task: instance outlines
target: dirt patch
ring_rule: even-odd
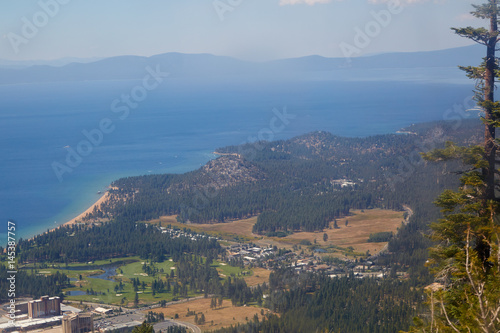
[[[175,314],[179,315],[178,320],[197,324],[194,322],[195,316],[193,315],[187,316],[188,309],[195,312],[200,319],[202,312],[205,317],[205,325],[197,325],[204,331],[213,330],[234,325],[238,323],[246,323],[247,319],[251,321],[256,313],[262,321],[261,308],[249,306],[245,307],[236,307],[232,306],[231,302],[227,300],[223,301],[222,306],[215,309],[210,309],[211,299],[207,298],[208,299],[200,299],[188,302],[178,304],[170,305],[166,308],[153,309],[156,312],[163,312],[166,318],[175,318]],[[269,310],[264,309],[264,314],[269,313]]]

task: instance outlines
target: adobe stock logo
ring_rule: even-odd
[[[31,19],[25,16],[21,17],[22,26],[19,34],[10,31],[6,36],[10,43],[16,55],[20,52],[20,46],[28,44],[33,39],[37,36],[41,29],[48,25],[51,19],[59,14],[61,6],[68,4],[71,0],[41,0],[37,2],[40,9],[31,16]]]
[[[90,130],[84,129],[80,132],[84,137],[73,148],[70,146],[63,147],[67,150],[66,157],[61,161],[53,161],[51,164],[52,169],[59,182],[63,182],[65,174],[71,174],[76,168],[80,166],[85,157],[89,156],[93,151],[103,143],[106,136],[114,132],[119,122],[126,120],[129,116],[132,110],[137,109],[141,103],[147,98],[149,93],[159,87],[159,86],[169,74],[166,72],[162,72],[158,64],[155,70],[149,66],[145,67],[146,74],[143,78],[140,84],[133,86],[127,93],[123,93],[120,97],[113,100],[110,105],[110,114],[102,119]]]
[[[379,11],[371,11],[370,14],[373,19],[366,23],[363,29],[357,26],[354,29],[355,35],[353,39],[353,45],[342,41],[339,46],[348,64],[352,63],[351,57],[354,56],[360,55],[363,49],[367,48],[371,43],[373,39],[377,37],[382,33],[383,29],[390,25],[395,15],[400,14],[403,10],[400,0],[391,0],[387,2],[387,8]]]
[[[225,20],[225,16],[227,12],[232,12],[238,7],[242,4],[243,0],[214,0],[212,4],[221,22]]]

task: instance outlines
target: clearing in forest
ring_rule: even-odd
[[[337,219],[337,229],[334,228],[334,222],[330,221],[330,227],[322,231],[314,232],[297,232],[282,238],[261,236],[252,233],[252,227],[257,221],[257,217],[248,218],[225,223],[203,224],[184,224],[176,222],[176,216],[169,216],[160,218],[151,222],[158,224],[160,221],[162,226],[172,225],[181,228],[189,228],[196,232],[204,232],[227,239],[238,237],[243,241],[251,241],[261,246],[274,246],[287,248],[291,249],[295,245],[304,244],[308,242],[314,245],[324,248],[329,248],[339,247],[345,249],[352,246],[354,252],[361,253],[365,253],[368,249],[372,255],[377,253],[387,245],[387,242],[373,243],[368,242],[369,235],[380,232],[392,232],[396,233],[398,228],[401,226],[404,220],[404,212],[380,209],[371,209],[369,210],[355,210],[351,211],[351,215],[346,217]],[[323,239],[325,232],[328,237],[326,243]],[[346,219],[348,223],[346,227]]]
[[[316,245],[323,247],[336,246],[344,248],[352,247],[355,252],[365,253],[368,249],[372,255],[383,249],[387,244],[387,242],[373,243],[368,242],[369,235],[381,232],[393,232],[395,234],[404,221],[404,212],[400,212],[389,210],[375,209],[369,210],[356,210],[351,212],[351,216],[337,219],[338,230],[334,228],[334,221],[330,222],[330,228],[319,232],[303,232],[295,233],[284,238],[282,240],[298,243],[302,241],[308,241],[313,244],[316,239]],[[324,232],[328,237],[327,241],[324,241]]]
[[[153,312],[164,313],[166,319],[171,318],[175,318],[176,313],[179,316],[178,320],[192,323],[196,325],[194,314],[187,316],[188,311],[196,313],[198,318],[201,318],[201,314],[203,313],[205,320],[205,324],[202,325],[198,324],[202,331],[218,329],[222,327],[226,327],[240,323],[246,323],[247,320],[252,320],[256,313],[261,321],[263,317],[261,313],[262,308],[250,306],[243,306],[237,307],[233,306],[229,300],[223,300],[222,306],[215,309],[210,309],[211,298],[206,298],[170,305],[165,308],[155,308]],[[264,313],[265,314],[269,313],[269,309],[263,309]]]

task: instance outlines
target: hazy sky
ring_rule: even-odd
[[[353,56],[396,51],[424,51],[468,45],[472,42],[454,35],[449,28],[479,24],[469,15],[472,3],[481,3],[485,0],[399,0],[379,0],[133,0],[0,0],[0,59],[21,60],[57,59],[67,57],[104,57],[120,55],[141,55],[148,56],[167,52],[208,53],[231,56],[248,60],[264,60],[302,56],[316,54],[329,57],[343,57],[347,51]]]

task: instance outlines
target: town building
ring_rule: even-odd
[[[97,314],[109,314],[113,313],[113,310],[111,309],[100,307],[96,307],[98,308],[95,308],[94,312]]]
[[[65,315],[62,320],[62,333],[83,333],[90,332],[94,333],[94,326],[92,314],[88,313],[79,313],[77,314]]]

